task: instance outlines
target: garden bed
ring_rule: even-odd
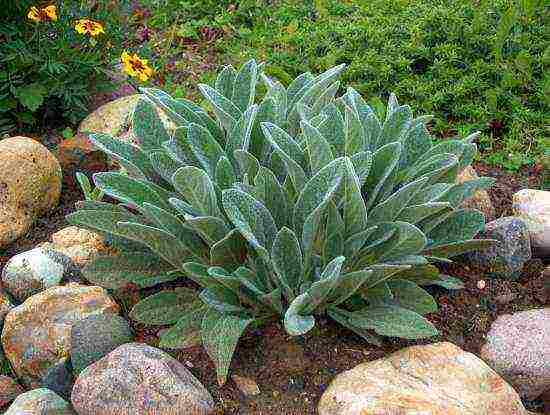
[[[450,291],[434,287],[427,287],[439,306],[438,312],[427,316],[441,333],[437,338],[415,342],[396,339],[386,339],[382,347],[371,346],[357,336],[329,320],[320,320],[314,329],[304,337],[291,338],[280,325],[275,323],[262,329],[251,332],[240,341],[231,368],[231,374],[253,379],[259,385],[260,395],[246,397],[231,380],[222,387],[217,385],[214,366],[202,346],[170,353],[187,366],[214,396],[219,414],[313,414],[320,396],[336,374],[352,368],[361,362],[378,359],[409,345],[440,341],[450,341],[465,350],[478,355],[490,326],[499,315],[541,307],[550,304],[548,292],[543,289],[542,272],[544,264],[537,259],[527,262],[519,281],[510,281],[487,278],[479,271],[457,263],[445,267],[444,272],[461,279],[466,286],[464,290]],[[67,225],[64,216],[73,211],[75,202],[82,199],[80,191],[66,171],[60,205],[46,217],[42,217],[28,233],[0,253],[0,271],[9,258],[48,240],[53,233]],[[533,168],[517,176],[477,163],[476,170],[482,175],[495,177],[497,182],[489,192],[498,217],[510,215],[512,194],[522,188],[536,186],[539,178]],[[158,345],[157,330],[134,325],[137,341]],[[116,297],[126,317],[130,307],[140,299],[139,291],[118,293]],[[529,410],[542,409],[542,401],[523,402]],[[485,280],[485,288],[479,285],[480,280]]]

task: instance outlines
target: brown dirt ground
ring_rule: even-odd
[[[245,397],[230,379],[224,387],[217,386],[214,368],[205,352],[199,347],[171,353],[187,366],[215,397],[218,414],[241,414],[260,415],[269,414],[302,415],[315,413],[316,403],[335,375],[362,362],[381,358],[405,346],[420,343],[387,339],[382,347],[369,346],[357,336],[328,320],[321,319],[314,330],[302,338],[290,338],[278,323],[250,333],[240,341],[230,372],[256,380],[261,392],[258,396]],[[451,292],[436,288],[429,288],[439,305],[439,311],[429,316],[442,335],[429,341],[450,341],[470,352],[478,354],[490,325],[498,315],[550,305],[550,296],[544,291],[541,272],[544,266],[539,260],[532,260],[526,266],[521,278],[515,282],[486,278],[486,288],[480,290],[476,283],[484,277],[480,272],[457,263],[445,267],[445,272],[463,280],[466,286],[464,290]],[[0,271],[7,260],[17,253],[27,250],[48,239],[52,233],[67,225],[63,217],[74,209],[74,203],[83,197],[71,178],[71,173],[66,175],[60,205],[47,217],[41,218],[27,234],[0,252]],[[511,195],[525,186],[536,186],[537,175],[527,169],[522,176],[515,176],[477,163],[476,168],[479,174],[497,178],[497,183],[489,192],[499,217],[510,213]],[[137,326],[135,328],[138,340],[154,345],[158,342],[155,331]],[[139,298],[139,292],[122,294],[119,298],[125,313]],[[530,410],[542,410],[542,401],[524,402]]]

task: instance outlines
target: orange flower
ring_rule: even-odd
[[[44,8],[38,8],[34,6],[31,7],[27,15],[28,19],[29,19],[37,23],[44,21],[57,21],[58,17],[57,16],[57,10],[55,5],[51,5]]]
[[[153,70],[148,64],[148,60],[140,58],[137,54],[131,54],[126,51],[122,53],[121,59],[123,66],[124,71],[129,75],[138,79],[143,82],[147,81],[153,74]]]
[[[81,19],[76,22],[75,26],[75,30],[80,34],[87,34],[93,37],[105,32],[102,24],[101,23],[86,19]]]

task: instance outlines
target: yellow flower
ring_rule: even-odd
[[[75,30],[80,34],[86,34],[90,35],[94,37],[102,33],[105,33],[103,26],[101,23],[86,19],[81,19],[76,22],[75,26]]]
[[[27,15],[28,19],[38,23],[44,21],[57,21],[58,17],[57,18],[56,7],[55,5],[51,5],[44,8],[38,8],[34,6],[31,7]]]
[[[123,66],[124,71],[129,75],[138,79],[143,82],[147,81],[153,74],[153,70],[148,64],[148,60],[140,58],[137,54],[131,54],[126,51],[122,53],[121,59]]]

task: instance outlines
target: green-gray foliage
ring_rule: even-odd
[[[199,86],[210,107],[206,110],[187,100],[175,99],[156,89],[145,89],[134,114],[134,131],[139,147],[118,147],[102,134],[90,138],[131,167],[126,175],[111,172],[94,175],[95,185],[120,204],[88,203],[68,218],[71,222],[144,245],[146,252],[138,255],[133,247],[114,258],[100,258],[84,270],[90,280],[109,287],[120,287],[125,280],[145,286],[186,276],[200,288],[196,291],[185,288],[164,290],[139,302],[129,315],[139,323],[172,326],[161,334],[160,345],[177,348],[201,342],[216,365],[219,382],[225,382],[234,348],[247,327],[254,327],[279,318],[290,335],[303,335],[313,328],[318,315],[327,315],[370,342],[379,343],[378,334],[413,339],[436,335],[437,330],[424,315],[437,310],[434,300],[421,286],[434,284],[456,289],[460,283],[440,274],[433,264],[467,251],[487,246],[491,241],[473,239],[485,223],[482,213],[460,209],[462,202],[476,190],[490,186],[489,178],[455,185],[457,173],[471,162],[475,148],[470,137],[434,144],[424,126],[425,117],[414,118],[410,110],[392,95],[383,121],[351,87],[337,98],[339,66],[317,76],[302,74],[287,87],[262,73],[262,66],[251,60],[238,71],[228,66],[220,74],[214,86]],[[159,105],[178,127],[171,137],[163,130],[153,106]],[[261,98],[255,94],[261,81],[268,92]]]

